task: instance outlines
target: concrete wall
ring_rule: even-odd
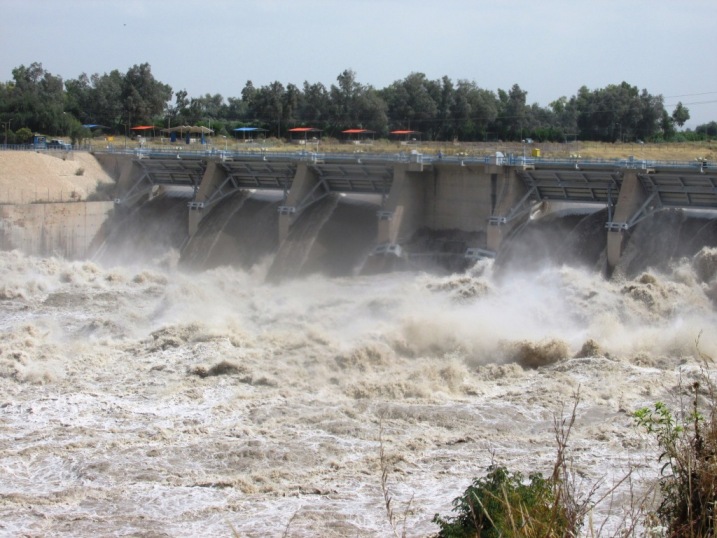
[[[196,194],[196,202],[204,202],[209,199],[216,189],[217,189],[227,180],[227,173],[225,169],[220,166],[216,160],[210,160],[207,165],[204,175],[200,183],[199,188]],[[197,232],[200,221],[205,215],[205,209],[194,209],[189,211],[189,235],[192,236]]]
[[[295,175],[293,179],[291,188],[287,194],[287,198],[284,204],[287,207],[297,208],[305,198],[316,186],[319,180],[317,176],[309,166],[305,163],[298,163]],[[279,224],[279,243],[283,242],[288,236],[289,230],[295,219],[299,216],[299,212],[292,213],[278,214]]]
[[[625,172],[615,208],[613,220],[614,223],[627,223],[647,199],[648,195],[642,186],[634,170],[630,170]],[[624,229],[616,229],[607,232],[608,236],[607,241],[607,255],[608,271],[612,271],[619,263],[624,245],[624,241],[627,231]]]
[[[486,166],[485,172],[496,185],[495,199],[496,203],[492,216],[508,218],[512,210],[521,201],[528,191],[524,183],[517,175],[514,169],[508,167],[494,166]],[[516,218],[501,224],[489,225],[487,231],[487,249],[497,253],[502,242],[515,227],[522,222],[524,218]]]
[[[124,155],[112,154],[111,153],[105,154],[100,153],[95,155],[95,157],[99,163],[103,170],[105,170],[110,176],[116,180],[118,180],[121,176],[123,168],[127,166],[127,164],[131,159]]]
[[[90,253],[92,244],[102,241],[103,226],[114,207],[113,202],[70,202],[64,203],[10,205],[0,205],[0,249],[5,250],[17,249],[31,255],[42,256],[60,256],[69,259],[85,259]]]
[[[439,230],[456,229],[469,232],[486,231],[488,219],[491,215],[491,182],[489,174],[485,174],[482,167],[471,168],[463,166],[437,164],[433,166],[433,173],[424,174],[425,198],[425,225],[430,228]]]
[[[396,164],[394,168],[394,174],[391,191],[388,196],[383,210],[385,217],[379,220],[377,243],[399,244],[409,240],[413,234],[425,224],[425,187],[429,177],[427,172],[409,172],[406,164]]]

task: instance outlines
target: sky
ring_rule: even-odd
[[[715,68],[717,4],[714,0],[177,0],[0,0],[0,81],[11,81],[13,68],[39,61],[45,70],[66,80],[118,70],[123,73],[133,66],[149,62],[155,79],[193,97],[219,93],[224,97],[238,97],[249,79],[257,87],[278,81],[285,85],[322,82],[328,89],[342,71],[352,68],[361,84],[382,88],[417,71],[432,79],[468,80],[487,90],[509,89],[516,83],[527,93],[528,103],[546,106],[561,96],[574,96],[582,85],[592,90],[623,82],[663,97],[669,113],[679,101],[689,109],[691,117],[686,128],[717,120],[717,72]]]

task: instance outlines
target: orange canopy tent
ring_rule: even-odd
[[[155,137],[154,133],[155,127],[150,125],[138,125],[140,126],[135,126],[130,128],[130,130],[135,132],[138,133],[147,133],[148,131],[152,131],[152,137]]]
[[[422,132],[411,130],[395,130],[388,133],[392,135],[399,137],[403,137],[406,141],[413,140],[415,141],[416,139],[415,135],[420,135]],[[420,139],[420,136],[417,137]]]
[[[360,142],[368,138],[373,139],[373,136],[376,132],[372,130],[357,128],[352,129],[347,129],[342,131],[342,134],[346,135],[348,141]]]
[[[291,140],[295,142],[300,142],[307,143],[309,133],[320,133],[321,129],[310,127],[297,127],[288,130],[288,132],[292,134]],[[297,133],[303,134],[303,138],[292,136]],[[312,137],[313,139],[317,137]]]

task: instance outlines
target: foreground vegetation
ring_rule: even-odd
[[[637,427],[644,429],[656,441],[660,453],[654,464],[658,494],[657,505],[643,504],[644,499],[632,499],[633,506],[622,507],[631,513],[612,536],[642,536],[678,538],[701,538],[714,537],[717,526],[715,519],[715,506],[717,502],[717,396],[714,383],[707,370],[714,364],[711,358],[700,353],[703,363],[700,382],[695,382],[682,393],[690,398],[673,411],[663,401],[635,411],[633,415]],[[579,395],[568,419],[555,419],[557,451],[553,473],[548,479],[536,472],[527,480],[520,474],[492,464],[485,477],[476,479],[453,503],[455,515],[447,516],[436,515],[433,521],[441,528],[435,538],[483,538],[600,536],[601,532],[585,519],[590,510],[608,496],[594,498],[596,489],[580,494],[575,490],[568,448],[569,435],[574,422]]]

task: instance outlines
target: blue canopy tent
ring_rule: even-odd
[[[242,133],[244,141],[252,141],[254,137],[249,137],[247,140],[247,134],[251,134],[263,132],[267,132],[267,130],[262,128],[254,127],[240,127],[232,130],[238,133]]]

